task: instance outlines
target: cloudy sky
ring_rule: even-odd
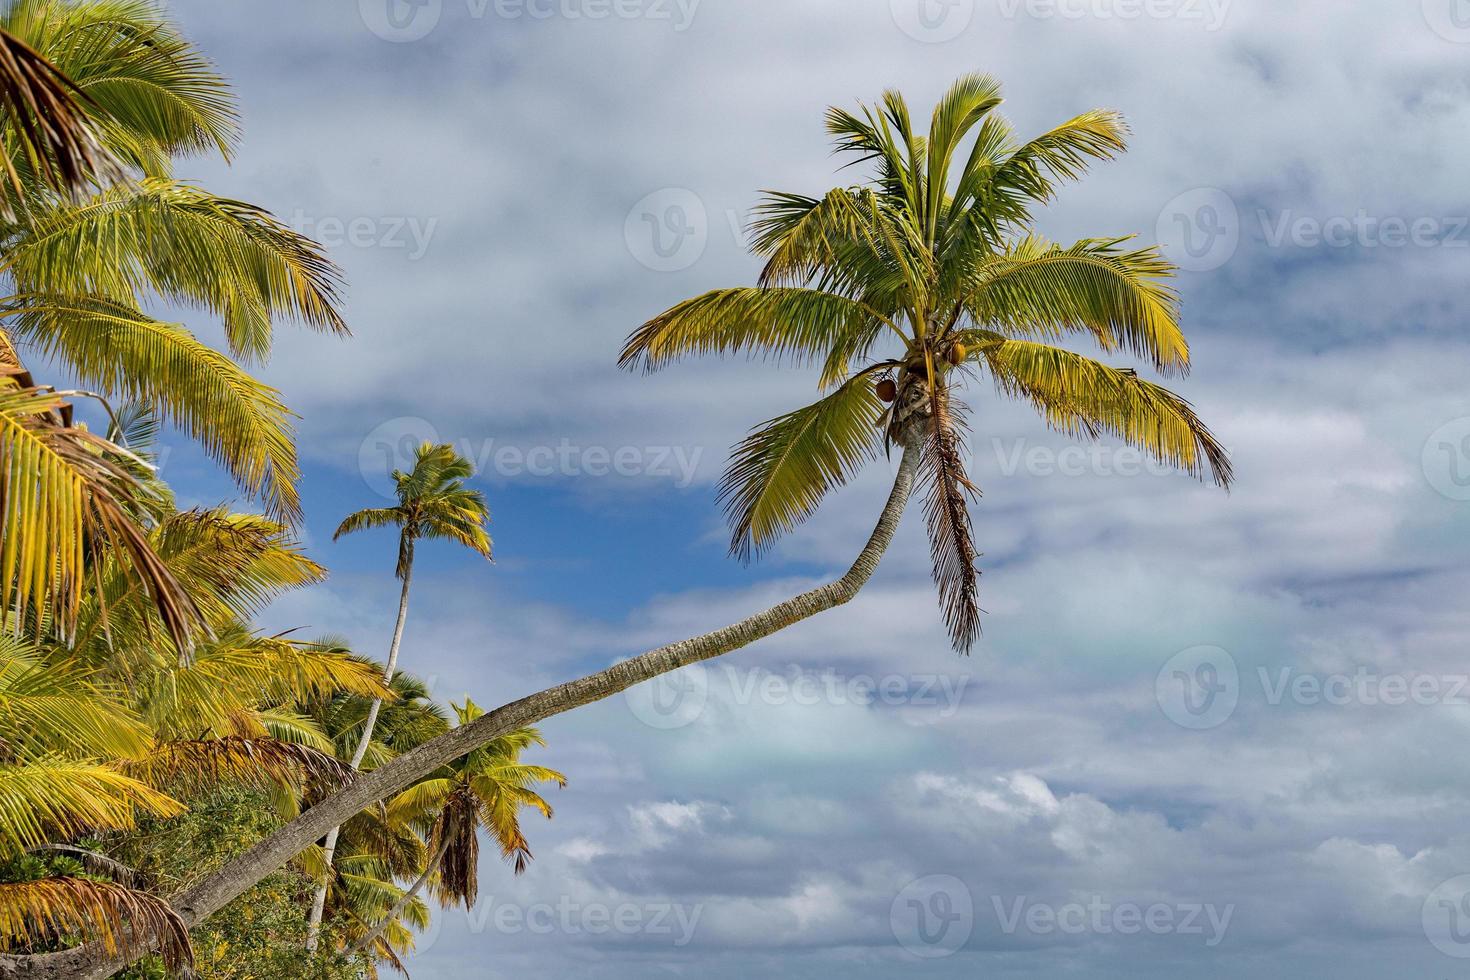
[[[880,508],[890,470],[879,464],[757,567],[728,561],[713,486],[727,449],[750,425],[810,400],[813,377],[756,362],[694,363],[648,378],[618,372],[614,357],[627,331],[682,297],[754,279],[741,225],[762,187],[817,193],[837,183],[821,112],[897,88],[925,107],[961,72],[988,70],[1008,83],[1006,113],[1027,133],[1098,106],[1123,110],[1135,131],[1130,153],[1066,191],[1041,222],[1053,238],[1130,234],[1165,242],[1178,265],[1196,368],[1179,386],[1231,448],[1240,482],[1231,495],[1153,469],[1110,444],[1072,449],[1021,409],[973,392],[986,637],[969,660],[949,651],[929,584],[920,521],[912,514],[878,576],[857,602],[687,676],[547,722],[540,760],[570,775],[553,821],[530,825],[536,861],[521,879],[487,857],[476,909],[444,914],[409,962],[414,978],[874,977],[1443,977],[1465,974],[1470,948],[1470,773],[1461,751],[1469,734],[1470,395],[1464,382],[1470,217],[1470,5],[1460,0],[1352,4],[1274,0],[414,0],[171,0],[172,11],[239,87],[247,137],[233,166],[190,162],[185,175],[264,206],[330,245],[349,278],[350,342],[288,331],[266,373],[300,414],[311,550],[334,570],[328,585],[277,604],[268,625],[343,634],[371,654],[385,647],[396,593],[388,535],[329,541],[344,512],[376,503],[406,444],[437,435],[474,457],[494,510],[495,566],[437,547],[422,548],[403,662],[447,697],[493,705],[742,616],[842,570]],[[229,499],[229,483],[179,444],[165,473],[191,503]]]

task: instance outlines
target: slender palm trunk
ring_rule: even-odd
[[[331,880],[336,847],[341,829],[339,824],[330,830],[324,843],[324,858],[326,875],[314,894],[309,920],[306,948],[308,952],[315,952],[318,945],[325,904]],[[390,684],[395,676],[401,640],[406,622],[412,573],[411,557],[404,569],[399,607],[385,671],[385,684]],[[350,763],[354,770],[359,769],[371,741],[382,704],[382,699],[374,699]]]
[[[449,834],[444,834],[445,838],[440,844],[424,871],[384,918],[364,937],[354,944],[351,952],[355,953],[371,949],[373,944],[404,911],[426,885],[443,861],[449,846]]]
[[[731,626],[658,648],[595,673],[502,706],[413,749],[356,779],[353,783],[318,804],[173,900],[174,909],[191,928],[248,890],[332,828],[370,804],[398,792],[446,764],[508,732],[607,697],[665,673],[729,653],[815,615],[851,601],[871,577],[894,536],[914,483],[920,452],[918,440],[909,439],[891,493],[868,542],[843,577],[785,601]],[[130,961],[127,956],[107,956],[97,943],[66,951],[32,956],[0,956],[0,980],[104,980]]]

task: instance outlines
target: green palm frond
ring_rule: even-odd
[[[183,813],[183,806],[154,788],[111,767],[94,763],[70,761],[58,758],[29,759],[24,765],[0,765],[0,854],[12,856],[49,841],[69,839],[90,832],[132,829],[139,813],[169,818]]]
[[[860,376],[818,402],[763,424],[734,449],[718,493],[732,528],[731,551],[745,561],[765,550],[775,539],[811,515],[828,491],[843,485],[861,465],[876,456],[881,445],[880,406],[870,381]]]
[[[1149,360],[1163,373],[1183,373],[1189,366],[1189,349],[1178,322],[1178,295],[1166,284],[1174,269],[1155,248],[1124,251],[1119,240],[1084,240],[1064,249],[1033,237],[1011,245],[1004,256],[983,264],[973,276],[964,304],[974,321],[1006,333],[1054,339],[1078,331],[1087,333],[1106,351],[1125,349]]]
[[[713,291],[682,303],[645,324],[630,336],[618,360],[622,366],[653,371],[680,357],[695,354],[729,354],[745,351],[806,362],[816,357],[839,337],[886,318],[859,302],[821,291],[787,287],[756,288],[743,287]]]
[[[106,297],[126,305],[155,295],[174,304],[198,307],[222,317],[232,352],[255,359],[270,351],[273,324],[282,319],[294,319],[314,328],[345,335],[347,328],[338,309],[341,275],[318,244],[281,224],[263,209],[243,202],[216,197],[197,187],[152,177],[139,183],[115,187],[80,205],[61,206],[33,218],[23,234],[6,246],[0,269],[12,275],[20,291]]]
[[[146,142],[166,156],[212,150],[228,156],[238,136],[237,110],[227,82],[198,50],[165,17],[160,6],[148,0],[15,0],[0,18],[0,26],[31,44],[77,84],[94,105],[110,136],[126,136],[116,148],[122,153]]]
[[[208,453],[227,467],[243,488],[262,497],[271,515],[294,523],[300,519],[299,471],[290,414],[276,390],[252,378],[226,356],[205,345],[180,326],[155,320],[132,306],[87,296],[29,295],[14,301],[4,311],[17,335],[47,355],[64,359],[84,383],[104,389],[105,393],[158,405],[169,419],[202,444]]]

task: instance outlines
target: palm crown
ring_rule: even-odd
[[[399,527],[400,544],[396,574],[400,579],[406,576],[412,563],[414,543],[417,539],[447,539],[463,545],[488,559],[492,558],[492,542],[485,528],[490,511],[482,493],[466,488],[463,482],[473,475],[472,465],[449,445],[436,445],[425,442],[416,449],[414,465],[409,472],[394,471],[395,492],[399,502],[395,507],[365,509],[351,514],[342,521],[334,535],[334,540],[350,533],[378,527]]]
[[[1030,401],[1050,426],[1073,436],[1114,435],[1194,475],[1230,484],[1229,457],[1184,399],[1128,368],[1110,366],[1051,343],[1079,334],[1107,353],[1127,351],[1165,375],[1186,373],[1190,359],[1169,279],[1174,270],[1155,248],[1125,248],[1125,238],[1085,239],[1065,247],[1030,232],[1034,206],[1050,201],[1059,182],[1080,178],[1091,160],[1111,158],[1125,149],[1126,127],[1118,113],[1088,111],[1025,143],[999,115],[1000,84],[978,73],[958,80],[935,107],[927,136],[916,131],[902,95],[889,91],[878,106],[828,110],[827,125],[839,151],[874,167],[869,180],[816,197],[770,191],[756,209],[752,248],[766,260],[758,285],[715,290],[681,303],[647,322],[628,338],[619,363],[652,371],[690,353],[758,353],[820,366],[821,400],[758,426],[734,451],[719,491],[733,530],[732,551],[747,561],[811,514],[828,491],[843,484],[891,440],[918,454],[935,580],[955,649],[968,652],[979,632],[978,574],[967,500],[978,492],[965,473],[962,450],[965,410],[955,397],[960,382],[988,374],[1001,395]]]

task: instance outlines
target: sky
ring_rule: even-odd
[[[264,627],[345,635],[359,651],[383,655],[397,601],[391,533],[330,541],[344,513],[384,503],[388,472],[424,437],[451,442],[472,458],[492,507],[495,565],[443,545],[420,548],[402,662],[444,698],[493,706],[742,617],[845,569],[881,508],[892,466],[879,462],[755,566],[731,560],[714,488],[728,449],[753,425],[813,399],[813,374],[760,361],[692,362],[646,377],[615,367],[626,333],[683,297],[755,280],[744,221],[763,188],[815,194],[857,178],[830,155],[822,112],[898,89],[925,108],[960,74],[986,70],[1007,83],[1005,114],[1028,135],[1096,106],[1122,110],[1134,131],[1129,153],[1066,189],[1037,222],[1055,240],[1128,235],[1162,243],[1176,264],[1194,369],[1174,384],[1230,448],[1239,480],[1230,494],[1160,470],[1110,442],[1076,446],[981,386],[968,393],[985,634],[969,659],[951,652],[933,594],[920,514],[911,512],[877,576],[854,603],[705,666],[546,722],[536,760],[568,774],[551,821],[527,818],[535,862],[519,879],[486,849],[477,907],[440,914],[407,963],[413,978],[791,978],[1440,977],[1464,975],[1470,955],[1469,659],[1470,399],[1464,380],[1470,261],[1470,4],[1457,0],[1357,4],[1237,0],[171,0],[170,11],[237,86],[246,134],[234,161],[188,160],[181,175],[258,204],[328,245],[346,275],[350,341],[285,328],[263,374],[298,413],[308,545],[332,578],[271,608]],[[235,499],[234,487],[185,442],[172,441],[164,472],[187,505]]]

